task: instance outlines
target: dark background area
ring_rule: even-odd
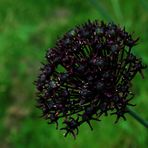
[[[80,127],[80,132],[75,141],[71,135],[64,139],[63,132],[56,130],[54,125],[49,125],[42,119],[38,118],[41,113],[35,106],[36,104],[35,87],[33,83],[37,76],[41,65],[40,62],[44,60],[44,56],[48,48],[54,46],[56,39],[76,25],[86,22],[88,19],[92,20],[96,19],[106,21],[104,22],[112,21],[126,28],[126,31],[133,33],[135,37],[140,36],[139,44],[133,48],[133,53],[142,58],[144,63],[148,65],[148,0],[92,0],[41,0],[0,0],[0,148],[28,148],[32,147],[55,148],[94,148],[99,147],[104,148],[108,147],[119,148],[146,148],[148,145],[148,133],[146,129],[132,118],[130,115],[126,115],[127,121],[120,120],[119,124],[114,124],[115,118],[113,117],[103,117],[101,122],[92,122],[94,129],[92,132],[87,124]],[[133,90],[135,93],[135,97],[131,103],[138,104],[133,109],[146,119],[148,119],[148,69],[144,70],[145,78],[143,81],[139,74],[136,77],[133,81]]]

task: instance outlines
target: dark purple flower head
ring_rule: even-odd
[[[69,132],[75,137],[78,133],[79,126],[87,122],[92,130],[91,121],[92,120],[100,121],[101,116],[104,115],[113,114],[117,116],[115,123],[121,118],[125,119],[125,113],[127,113],[126,106],[131,105],[130,102],[134,95],[131,91],[131,81],[138,72],[143,76],[142,69],[147,67],[143,65],[141,60],[131,53],[132,47],[136,45],[138,38],[133,40],[133,37],[122,28],[112,23],[106,24],[103,22],[96,21],[92,22],[89,21],[83,25],[77,27],[67,33],[59,40],[57,42],[55,47],[48,50],[46,56],[47,62],[42,66],[40,74],[36,82],[36,85],[38,97],[38,106],[43,112],[43,117],[49,121],[49,123],[56,123],[57,129],[60,118],[62,121],[62,130],[66,130],[65,137]]]

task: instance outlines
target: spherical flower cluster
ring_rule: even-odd
[[[141,60],[131,53],[132,47],[136,45],[138,39],[133,39],[132,35],[126,32],[125,29],[112,23],[105,24],[104,22],[92,21],[94,22],[88,21],[88,22],[71,30],[65,34],[62,38],[58,40],[55,47],[48,50],[46,56],[46,63],[44,63],[40,71],[36,84],[38,99],[37,98],[38,107],[42,110],[44,118],[50,123],[55,123],[58,129],[60,118],[62,121],[62,125],[61,130],[66,130],[65,137],[69,132],[75,137],[78,133],[79,126],[87,122],[92,130],[91,120],[100,121],[102,115],[106,116],[109,114],[116,115],[116,123],[121,118],[125,119],[125,113],[127,113],[127,106],[132,105],[130,102],[134,95],[131,91],[131,81],[138,72],[143,76],[142,71],[146,66],[143,65]]]

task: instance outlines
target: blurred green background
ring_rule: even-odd
[[[47,49],[54,46],[56,39],[76,25],[83,23],[89,19],[92,20],[96,19],[106,21],[104,22],[112,21],[124,27],[125,26],[127,31],[131,32],[135,32],[134,36],[140,36],[140,40],[138,45],[132,50],[136,55],[143,58],[144,63],[148,65],[148,0],[64,0],[0,0],[0,148],[72,148],[124,148],[148,148],[148,131],[143,126],[138,123],[129,115],[126,116],[128,121],[124,121],[120,120],[119,124],[114,124],[115,117],[103,117],[102,122],[92,122],[94,129],[92,132],[87,124],[80,127],[80,132],[75,141],[70,135],[66,138],[63,137],[63,132],[56,130],[54,125],[49,125],[43,120],[37,117],[42,113],[34,106],[36,105],[35,88],[32,82],[36,79],[40,66],[40,62],[44,60],[44,56]],[[145,72],[145,80],[142,80],[139,74],[138,74],[133,82],[133,91],[136,93],[135,98],[132,102],[138,105],[133,109],[146,119],[148,119],[148,68]]]

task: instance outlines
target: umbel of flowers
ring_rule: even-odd
[[[112,23],[105,24],[102,20],[101,22],[95,21],[89,21],[86,23],[76,27],[65,34],[62,38],[57,41],[55,46],[47,51],[46,56],[46,62],[41,66],[40,73],[35,83],[37,90],[37,106],[41,109],[43,113],[42,117],[46,119],[50,125],[50,123],[55,123],[58,129],[59,121],[62,120],[61,130],[65,130],[65,137],[70,132],[75,138],[78,133],[80,124],[87,123],[92,130],[91,121],[92,120],[100,121],[101,116],[116,115],[116,123],[121,118],[125,119],[125,113],[127,113],[127,106],[131,105],[130,100],[135,96],[131,90],[131,81],[138,72],[143,76],[142,71],[146,66],[143,65],[141,59],[137,58],[131,51],[132,47],[136,45],[139,38],[133,39],[132,35],[125,31],[125,28],[121,28],[121,27]]]

